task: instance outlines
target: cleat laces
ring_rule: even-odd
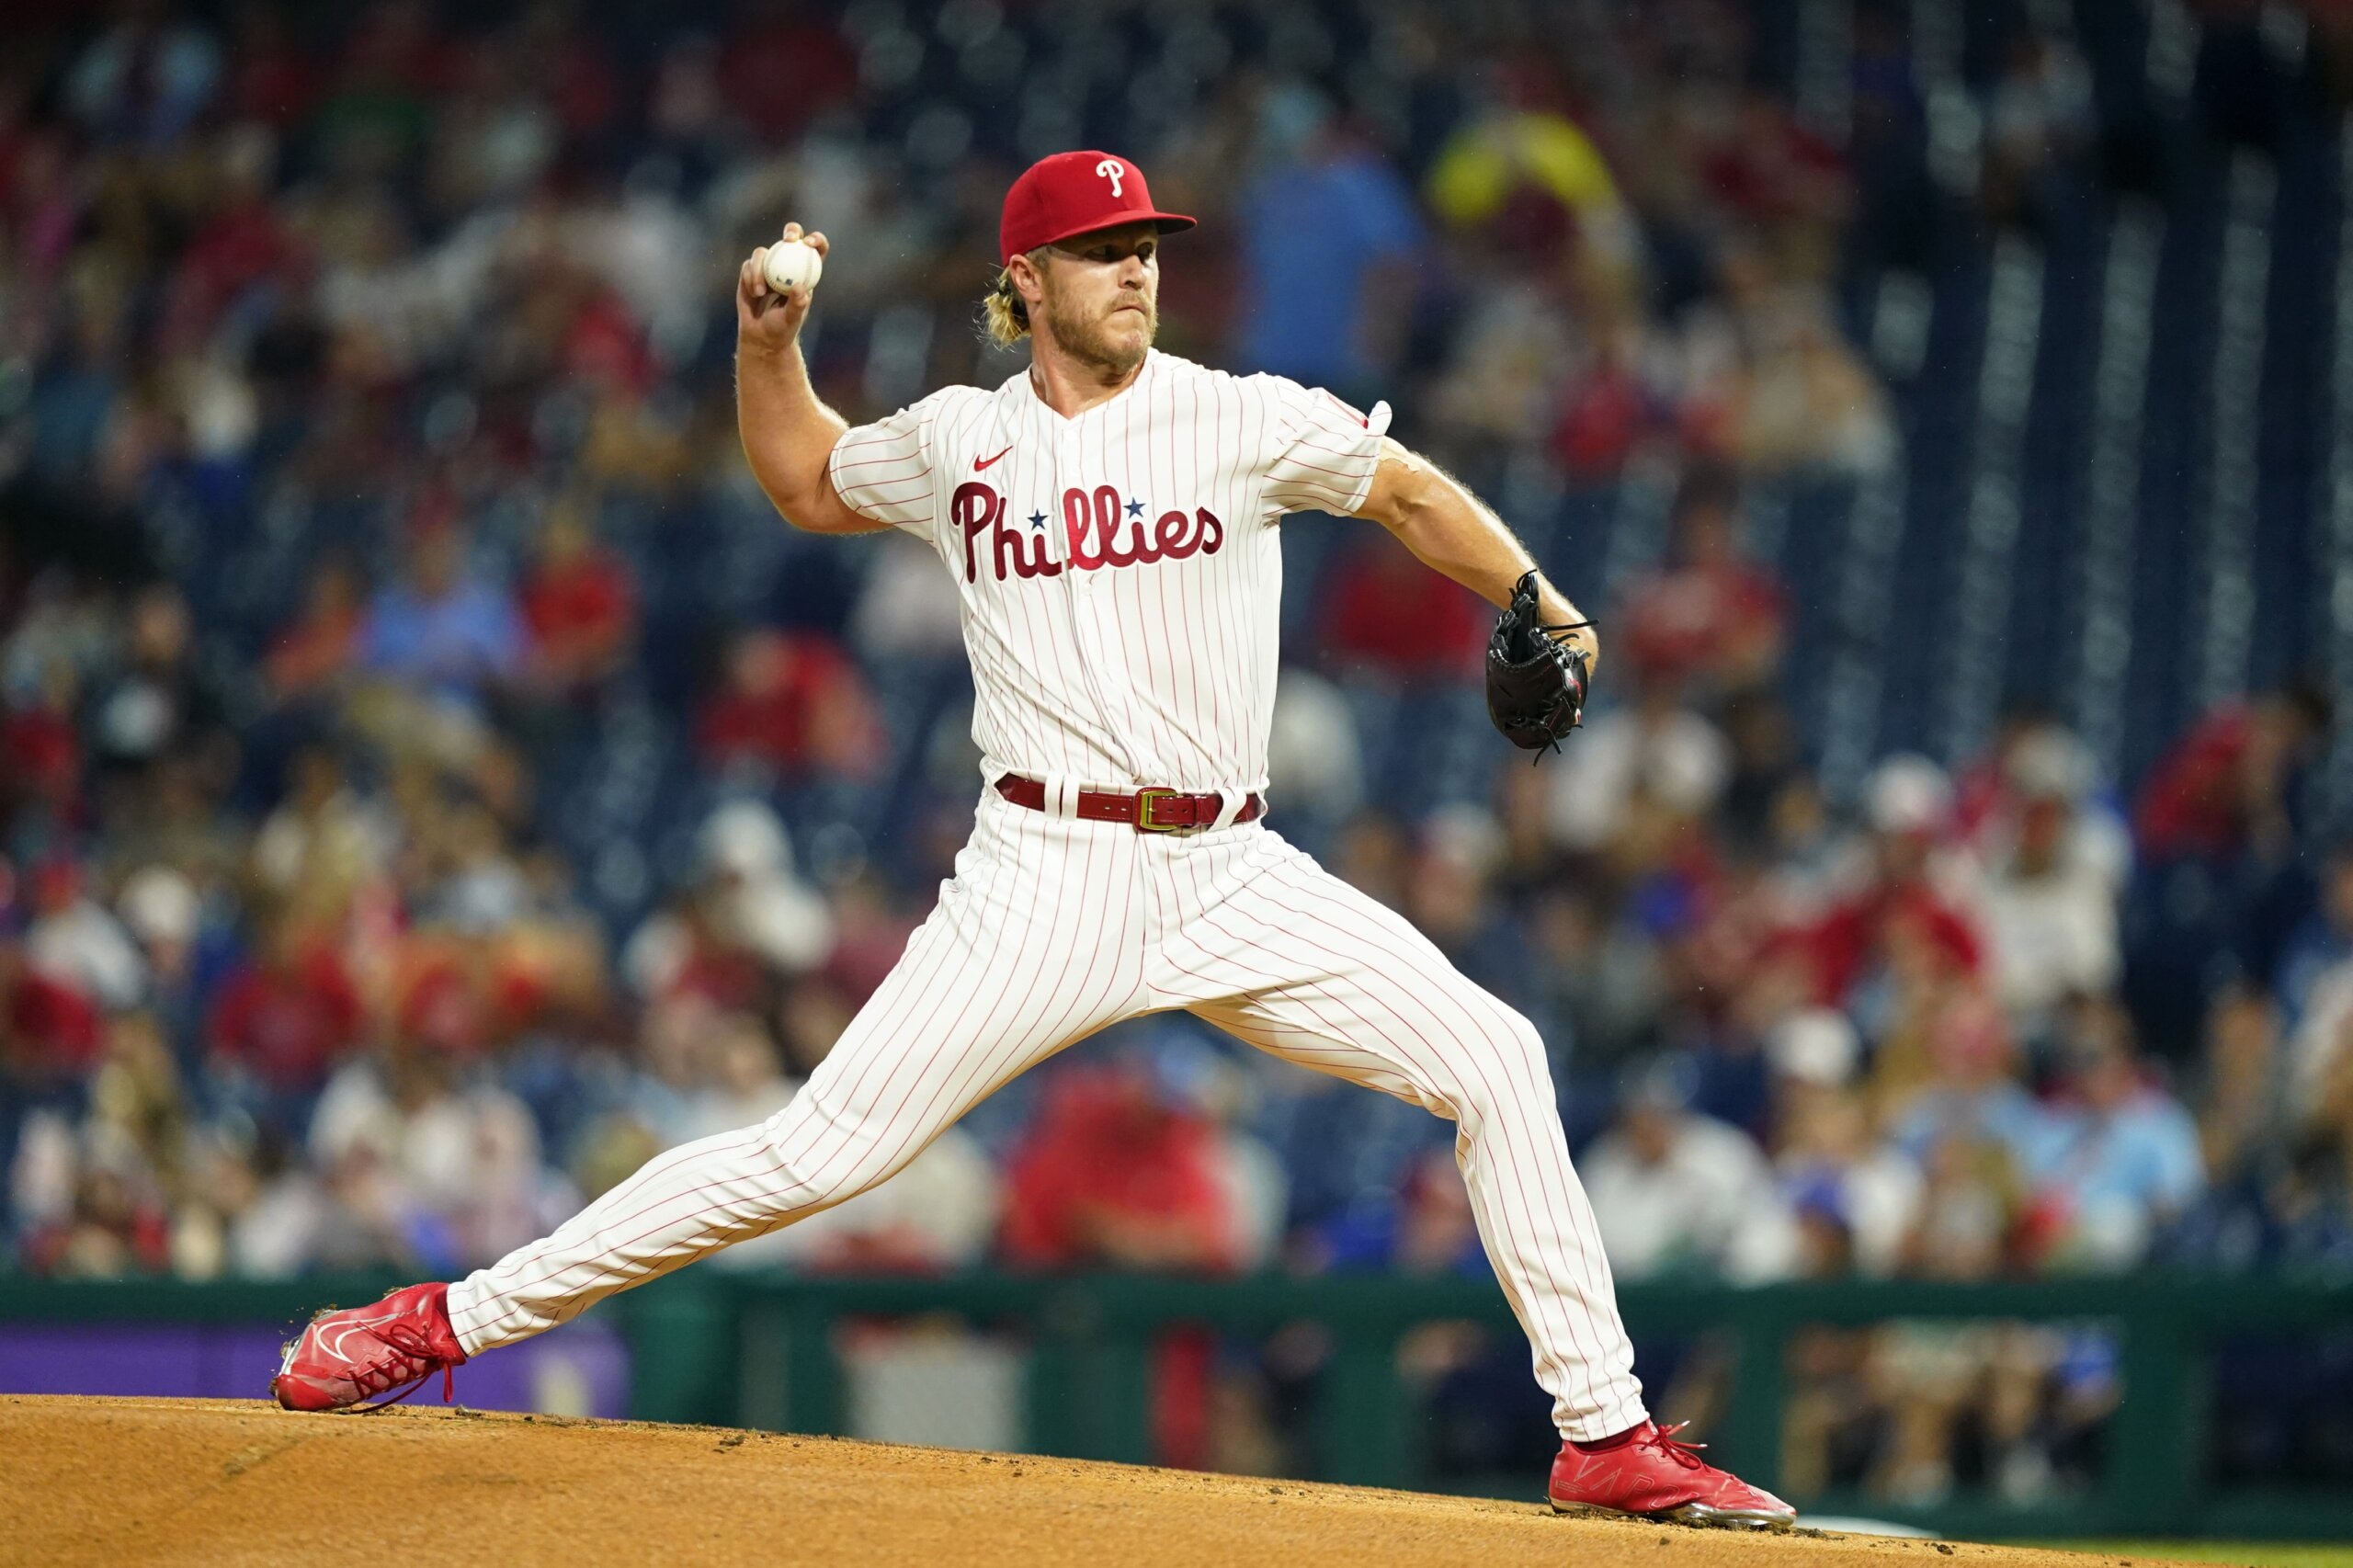
[[[355,1414],[371,1413],[405,1400],[427,1381],[438,1367],[444,1376],[443,1402],[449,1403],[453,1394],[453,1364],[437,1356],[424,1334],[409,1324],[394,1322],[369,1329],[386,1347],[385,1353],[355,1368],[350,1377],[361,1398],[373,1397],[374,1403],[352,1407]]]
[[[1654,1426],[1651,1431],[1636,1440],[1636,1446],[1654,1451],[1687,1469],[1704,1470],[1710,1468],[1696,1451],[1707,1448],[1706,1443],[1689,1443],[1678,1439],[1674,1436],[1690,1424],[1687,1421],[1665,1426]]]

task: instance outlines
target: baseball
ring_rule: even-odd
[[[823,274],[823,256],[805,242],[792,240],[775,243],[766,248],[763,272],[769,287],[780,294],[813,291]]]

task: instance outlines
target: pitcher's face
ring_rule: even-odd
[[[1042,291],[1042,321],[1054,347],[1081,361],[1125,373],[1142,362],[1156,334],[1156,300],[1159,277],[1157,228],[1152,222],[1140,222],[1074,236],[1053,245],[1046,267],[1034,272]]]

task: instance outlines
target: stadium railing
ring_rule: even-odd
[[[1220,1280],[1128,1275],[805,1278],[705,1268],[688,1270],[616,1299],[600,1311],[629,1342],[632,1416],[838,1435],[848,1431],[847,1378],[837,1329],[857,1320],[946,1318],[1024,1342],[1023,1447],[1042,1454],[1150,1462],[1153,1346],[1167,1330],[1191,1325],[1244,1335],[1303,1323],[1323,1325],[1331,1345],[1314,1410],[1321,1480],[1388,1486],[1426,1485],[1422,1425],[1400,1374],[1398,1344],[1423,1324],[1461,1322],[1518,1333],[1493,1284],[1468,1278],[1364,1275]],[[2353,1537],[2353,1494],[2320,1487],[2221,1485],[2207,1471],[2209,1425],[2222,1346],[2277,1335],[2353,1335],[2353,1283],[2243,1277],[2126,1276],[1989,1283],[1845,1280],[1743,1288],[1694,1280],[1622,1285],[1620,1306],[1639,1342],[1710,1337],[1730,1346],[1731,1369],[1709,1456],[1770,1487],[1779,1476],[1791,1337],[1808,1328],[1891,1322],[2095,1324],[2116,1341],[2121,1401],[2108,1424],[2097,1482],[2088,1491],[2022,1506],[1968,1493],[1919,1506],[1853,1493],[1797,1499],[1809,1514],[1871,1517],[1973,1539],[2179,1535],[2318,1539]],[[0,1277],[0,1334],[9,1323],[233,1325],[301,1322],[321,1301],[362,1301],[397,1280],[344,1276],[289,1282],[53,1281]]]

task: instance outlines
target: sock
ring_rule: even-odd
[[[1643,1428],[1643,1424],[1638,1424],[1619,1434],[1593,1441],[1571,1440],[1571,1446],[1582,1453],[1590,1454],[1609,1451],[1622,1447],[1631,1442]]]

